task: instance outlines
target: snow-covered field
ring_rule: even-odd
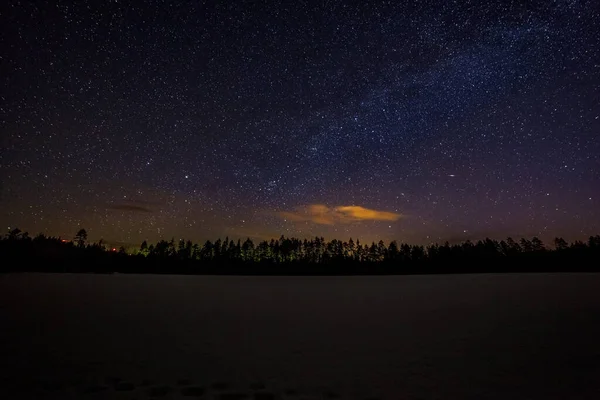
[[[227,277],[131,275],[0,274],[0,398],[111,398],[134,399],[155,398],[254,399],[462,399],[600,399],[600,274],[497,274],[376,277]]]

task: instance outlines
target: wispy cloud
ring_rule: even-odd
[[[278,212],[279,216],[285,219],[298,222],[312,222],[317,224],[332,225],[342,223],[349,223],[357,221],[395,221],[401,218],[401,214],[385,211],[376,210],[354,205],[330,207],[320,204],[313,204],[300,207],[293,211],[284,211]]]
[[[151,213],[154,211],[153,210],[147,207],[139,205],[131,204],[112,204],[107,207],[108,209],[121,211],[136,212]]]

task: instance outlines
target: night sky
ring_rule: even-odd
[[[87,228],[89,239],[131,244],[175,237],[199,242],[220,237],[264,239],[281,236],[398,240],[415,244],[472,239],[539,236],[546,241],[558,235],[573,240],[600,233],[600,8],[597,1],[399,1],[379,2],[293,1],[284,3],[235,0],[218,2],[137,1],[9,2],[1,7],[2,35],[0,57],[1,103],[1,226],[71,238],[80,227]]]

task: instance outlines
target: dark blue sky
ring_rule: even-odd
[[[87,228],[91,238],[130,243],[176,237],[200,240],[222,236],[265,238],[284,235],[418,242],[527,236],[581,238],[600,232],[600,15],[594,1],[521,2],[517,1],[321,2],[119,2],[83,1],[48,4],[10,1],[1,14],[6,33],[2,46],[2,141],[2,225],[69,237],[81,226]]]

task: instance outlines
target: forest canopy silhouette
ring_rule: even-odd
[[[562,238],[554,239],[551,247],[547,247],[538,237],[516,239],[509,238],[499,241],[487,238],[476,242],[467,241],[457,244],[412,245],[395,241],[363,243],[359,240],[342,241],[335,239],[327,241],[322,237],[303,239],[282,236],[278,239],[264,240],[255,244],[250,238],[243,240],[218,239],[201,245],[188,240],[161,240],[151,245],[144,241],[134,253],[128,253],[125,248],[107,247],[103,241],[87,243],[87,230],[79,229],[72,239],[50,237],[40,234],[33,238],[27,233],[15,228],[0,240],[0,250],[4,259],[2,272],[31,271],[58,272],[213,274],[264,274],[321,275],[448,273],[487,272],[598,271],[600,263],[600,235],[590,236],[587,242],[577,241],[569,243]]]

